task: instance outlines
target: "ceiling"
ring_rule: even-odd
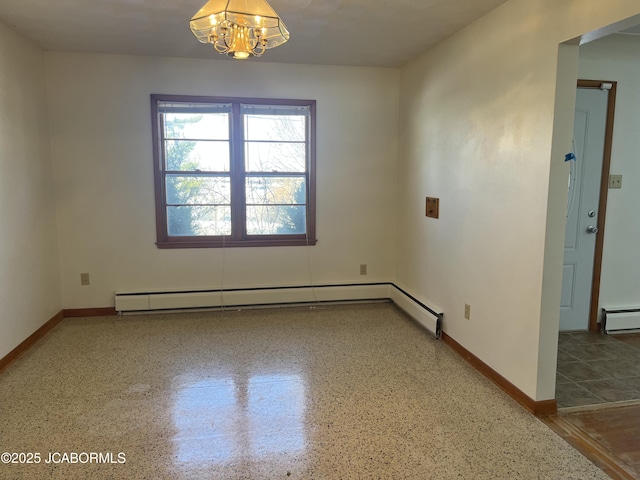
[[[620,31],[619,33],[623,34],[634,35],[640,35],[640,25],[639,25]]]
[[[291,40],[282,46],[268,51],[263,58],[249,60],[291,63],[393,67],[399,66],[506,1],[504,0],[270,0],[270,4],[283,19],[291,34]],[[202,58],[224,58],[207,45],[200,44],[191,33],[188,26],[189,21],[206,0],[1,0],[0,5],[0,20],[46,50]]]

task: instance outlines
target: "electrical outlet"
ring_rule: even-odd
[[[360,275],[367,275],[367,264],[361,264],[360,267]]]
[[[609,175],[609,188],[612,189],[621,189],[622,187],[622,175]]]
[[[90,277],[89,273],[81,273],[80,276],[80,281],[81,285],[90,285]]]
[[[469,304],[465,304],[465,310],[464,315],[465,319],[470,320],[470,310],[471,308]]]

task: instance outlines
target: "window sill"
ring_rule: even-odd
[[[175,249],[198,248],[226,248],[249,247],[271,247],[294,246],[311,246],[316,245],[317,239],[295,238],[272,238],[270,239],[260,239],[238,240],[225,239],[224,241],[220,239],[173,239],[165,241],[157,241],[156,245],[158,249]]]

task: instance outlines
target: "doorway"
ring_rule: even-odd
[[[617,84],[611,81],[579,80],[577,85],[573,150],[576,159],[572,161],[567,209],[560,321],[560,331],[598,331],[598,305],[607,199]]]

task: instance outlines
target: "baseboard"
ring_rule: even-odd
[[[447,334],[443,331],[442,336],[442,340],[476,369],[519,403],[527,410],[537,416],[542,417],[557,413],[557,400],[536,401],[532,399],[501,375],[486,364]]]
[[[103,316],[111,316],[117,314],[115,307],[104,307],[102,308],[92,308],[70,309],[64,309],[63,312],[64,318],[90,317]]]
[[[24,353],[40,339],[50,331],[59,323],[64,319],[64,315],[63,311],[60,311],[44,324],[40,327],[26,339],[4,357],[0,359],[0,373],[5,369],[14,361]]]

